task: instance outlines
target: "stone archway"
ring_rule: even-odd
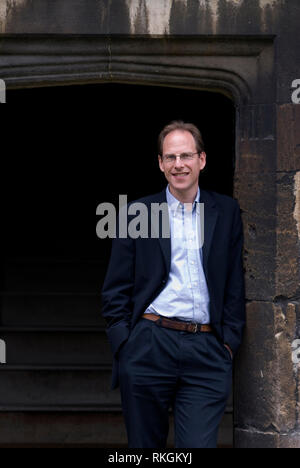
[[[19,442],[32,444],[52,442],[54,437],[58,444],[66,438],[66,420],[61,419],[61,410],[67,412],[71,400],[75,410],[75,424],[85,410],[95,414],[97,428],[93,437],[87,436],[85,425],[80,430],[79,439],[105,446],[126,444],[125,429],[118,392],[109,392],[112,356],[104,331],[104,321],[101,317],[99,291],[110,251],[110,240],[96,238],[94,230],[94,209],[102,202],[112,202],[118,208],[119,194],[125,194],[128,201],[162,190],[166,182],[158,167],[156,142],[158,134],[164,124],[175,118],[189,119],[201,129],[207,154],[207,168],[201,175],[201,187],[232,196],[235,143],[235,106],[224,94],[183,88],[107,83],[88,85],[59,86],[9,90],[8,99],[12,109],[16,103],[19,109],[32,108],[31,120],[21,118],[12,130],[5,124],[6,139],[11,141],[10,153],[24,155],[18,162],[18,172],[15,171],[15,160],[3,162],[7,176],[1,187],[1,192],[12,194],[7,202],[7,216],[2,212],[2,220],[8,240],[5,250],[4,287],[5,292],[1,316],[3,336],[7,341],[9,370],[2,374],[2,400],[5,410],[7,433],[11,433],[11,442],[16,440],[9,417],[12,413],[17,421],[21,415],[16,413],[16,401],[27,415],[29,406],[35,415],[35,437],[30,438],[25,421],[21,422],[23,437]],[[232,398],[230,398],[219,430],[219,446],[232,447],[233,429]],[[45,441],[43,411],[50,412],[48,433]],[[86,386],[87,372],[92,362],[93,368],[91,374],[92,386]],[[169,443],[170,448],[174,440],[171,412]],[[46,365],[52,368],[51,378],[45,380]],[[23,232],[20,238],[20,226],[28,226]],[[12,388],[16,378],[20,385],[16,388]],[[47,155],[41,143],[47,142]],[[78,356],[76,343],[80,344],[80,356]],[[72,435],[68,437],[69,445],[74,440]],[[19,370],[27,363],[26,372]],[[19,139],[13,140],[16,131]],[[13,215],[19,206],[18,216]],[[68,392],[68,385],[72,382],[72,387]]]
[[[292,175],[279,173],[287,170],[289,163],[281,144],[277,144],[276,136],[285,117],[284,108],[277,112],[274,68],[274,36],[246,37],[176,37],[66,36],[6,36],[1,37],[1,46],[4,59],[0,68],[0,75],[6,82],[8,88],[39,86],[72,83],[122,82],[216,90],[231,96],[234,100],[237,112],[235,188],[234,194],[242,207],[245,235],[245,264],[248,322],[244,344],[236,362],[235,401],[235,436],[236,446],[244,446],[289,444],[289,438],[283,435],[294,427],[296,402],[295,397],[295,382],[290,354],[290,344],[296,332],[296,309],[300,306],[286,299],[297,294],[299,266],[294,255],[297,239],[292,225],[294,201],[293,194],[297,187]],[[295,270],[295,280],[286,281],[288,267]],[[280,264],[281,259],[290,259],[287,266]],[[293,239],[289,239],[289,232],[293,234]]]

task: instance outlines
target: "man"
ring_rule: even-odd
[[[130,448],[164,448],[167,442],[169,407],[174,408],[175,448],[216,447],[218,428],[231,389],[232,377],[232,359],[240,344],[245,321],[242,252],[243,233],[239,207],[236,201],[229,197],[200,189],[198,185],[199,175],[206,165],[206,160],[201,133],[194,125],[176,120],[164,128],[159,137],[159,166],[168,181],[168,186],[161,193],[138,200],[152,212],[156,203],[167,203],[169,236],[164,235],[160,225],[158,229],[158,237],[138,238],[122,238],[118,235],[113,241],[111,257],[102,292],[102,312],[108,324],[107,332],[114,356],[112,388],[116,387],[119,381],[124,415]],[[204,219],[201,219],[201,208],[204,204]],[[205,232],[202,246],[201,232]]]

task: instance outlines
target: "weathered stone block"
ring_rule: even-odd
[[[235,425],[239,428],[262,432],[286,432],[296,429],[296,380],[293,367],[291,345],[296,333],[296,312],[294,304],[289,304],[287,307],[266,302],[253,302],[247,304],[247,324],[243,344],[236,361],[234,398],[235,404],[234,413]]]
[[[279,443],[279,435],[274,432],[260,432],[260,431],[241,429],[239,428],[235,430],[235,435],[234,439],[236,448],[277,448]]]
[[[276,296],[281,296],[286,298],[297,297],[300,291],[300,286],[299,282],[300,274],[300,264],[299,260],[300,248],[300,177],[293,173],[280,173],[277,177],[277,226],[276,230],[277,234],[276,273]]]
[[[300,105],[291,104],[278,105],[277,112],[277,167],[278,171],[300,171]]]
[[[275,269],[276,247],[276,177],[274,173],[266,174],[259,174],[245,173],[237,172],[235,179],[235,196],[238,200],[242,211],[242,215],[244,231],[244,260],[246,287],[246,295],[247,299],[272,300],[275,294]]]
[[[276,170],[276,150],[275,133],[276,129],[275,112],[275,104],[256,104],[239,108],[240,112],[239,121],[240,125],[239,132],[240,139],[239,144],[239,155],[237,159],[237,170],[245,172],[268,172]]]
[[[279,439],[279,447],[277,448],[300,448],[300,431],[296,431],[298,432],[294,432],[287,434],[282,434]]]
[[[300,432],[294,432],[286,434],[279,434],[275,432],[268,432],[252,431],[241,429],[237,429],[235,432],[235,446],[239,448],[300,448]]]

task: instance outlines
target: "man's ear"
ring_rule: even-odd
[[[202,171],[205,168],[206,164],[206,154],[203,150],[200,154],[201,168],[200,170]]]
[[[164,172],[164,169],[162,161],[162,157],[159,155],[158,154],[158,158],[159,166],[161,171]]]

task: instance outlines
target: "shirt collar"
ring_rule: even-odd
[[[172,211],[176,211],[180,209],[182,209],[183,205],[181,202],[172,195],[169,189],[169,184],[166,189],[166,196],[168,204]],[[193,201],[192,211],[194,211],[196,204],[198,204],[200,201],[200,189],[198,185],[198,188],[196,196],[194,202]]]

